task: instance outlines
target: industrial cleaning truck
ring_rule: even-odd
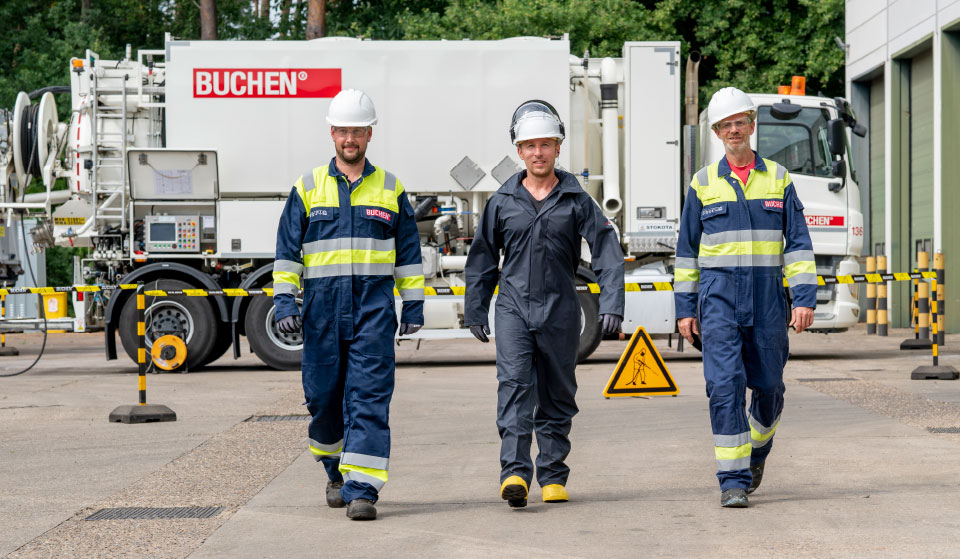
[[[379,116],[367,157],[401,179],[416,211],[428,294],[425,327],[411,338],[437,340],[470,336],[463,324],[463,270],[477,218],[489,196],[522,167],[507,134],[511,113],[525,99],[547,99],[568,127],[557,166],[574,173],[619,231],[627,263],[628,285],[623,329],[629,333],[642,324],[651,334],[675,333],[672,273],[679,218],[690,172],[722,156],[722,148],[706,125],[681,127],[681,63],[679,42],[628,42],[618,59],[571,55],[568,39],[518,38],[494,41],[376,41],[336,37],[305,41],[179,41],[168,37],[162,50],[127,51],[121,60],[104,60],[91,50],[70,61],[70,122],[59,122],[53,90],[19,94],[14,108],[0,115],[8,139],[0,148],[1,207],[8,228],[23,215],[41,220],[31,232],[34,244],[90,248],[81,262],[83,283],[104,287],[143,282],[149,290],[269,289],[278,219],[292,184],[306,171],[328,162],[335,153],[324,118],[331,99],[343,88],[359,88],[374,98]],[[819,274],[855,273],[863,239],[859,193],[847,155],[847,130],[856,124],[846,100],[794,95],[753,95],[760,111],[755,149],[789,168],[807,212]],[[173,334],[185,341],[190,370],[208,364],[230,350],[239,358],[243,335],[258,358],[278,369],[298,368],[303,338],[276,330],[271,297],[206,295],[147,297],[147,349],[159,336]],[[79,328],[105,330],[107,359],[117,358],[116,333],[124,350],[135,361],[137,351],[136,306],[130,291],[117,289],[92,298],[88,292],[72,295]],[[856,322],[858,310],[855,286],[821,286],[813,330],[843,330]],[[584,245],[579,273],[581,317],[580,360],[594,352],[601,336],[588,247]],[[32,177],[39,177],[47,191],[26,195]],[[52,189],[60,178],[67,189]]]

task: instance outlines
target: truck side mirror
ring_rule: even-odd
[[[863,125],[858,123],[853,126],[852,131],[855,135],[862,138],[866,136],[867,128]]]
[[[829,148],[832,154],[836,156],[843,156],[845,149],[845,139],[844,135],[845,127],[845,123],[840,119],[833,119],[827,122],[827,137]]]
[[[831,163],[832,169],[832,175],[835,177],[841,178],[845,177],[846,173],[846,164],[845,160],[836,160]]]

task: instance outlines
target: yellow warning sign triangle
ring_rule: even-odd
[[[646,332],[641,325],[634,333],[603,393],[606,398],[626,396],[676,395],[679,391],[662,358]]]

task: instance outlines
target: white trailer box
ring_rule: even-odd
[[[368,153],[371,162],[396,174],[409,192],[495,191],[500,185],[491,172],[507,157],[519,168],[519,161],[508,137],[509,118],[520,103],[531,98],[545,99],[555,106],[565,122],[569,122],[569,41],[520,38],[497,41],[452,41],[443,43],[419,41],[378,42],[344,39],[262,42],[170,42],[167,49],[166,84],[166,147],[217,150],[219,161],[221,198],[288,194],[292,183],[303,171],[327,163],[335,153],[325,118],[331,98],[341,89],[358,88],[371,95],[379,117]],[[478,182],[457,183],[450,171],[467,157],[484,173]],[[569,154],[562,150],[559,165],[569,169]]]

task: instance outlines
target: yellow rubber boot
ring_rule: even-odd
[[[509,506],[515,508],[525,507],[527,503],[528,487],[526,482],[518,476],[510,476],[501,484],[501,498],[508,501]]]
[[[544,502],[551,503],[567,502],[569,499],[567,491],[563,485],[555,484],[552,484],[542,487],[542,497]]]

